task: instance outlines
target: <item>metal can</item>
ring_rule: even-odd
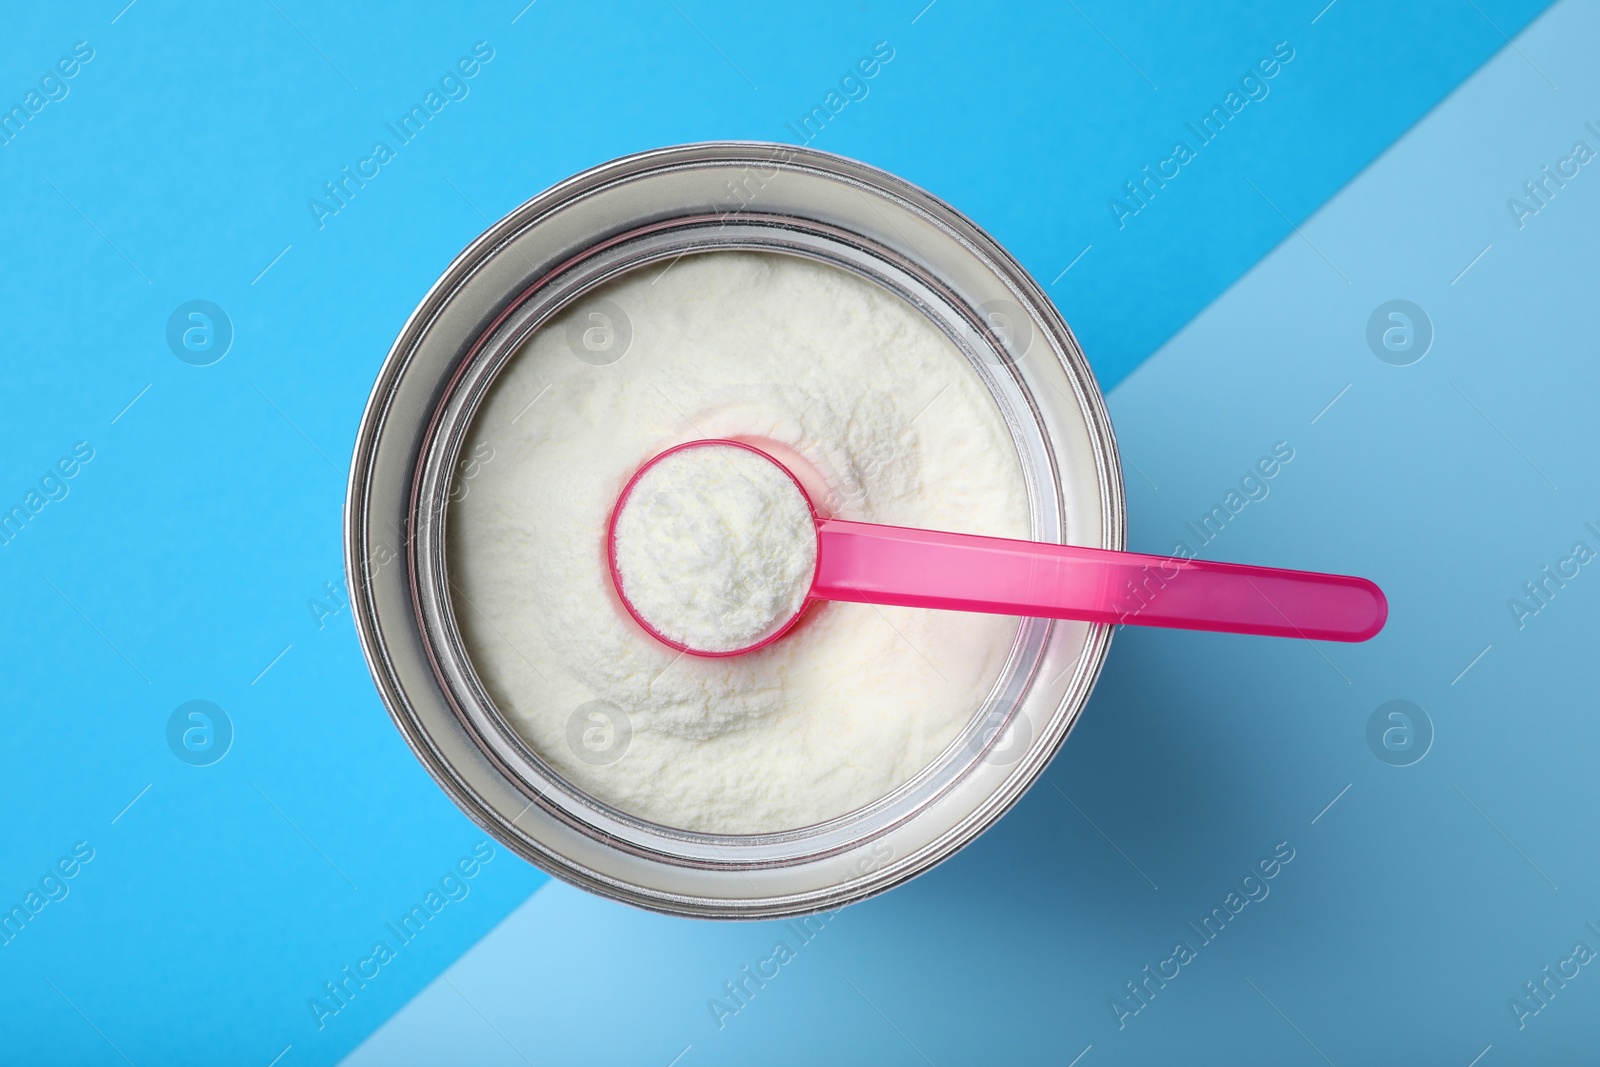
[[[612,808],[568,783],[533,751],[495,707],[466,653],[450,602],[445,547],[446,504],[467,428],[498,372],[540,326],[596,287],[622,274],[693,252],[730,249],[798,255],[852,272],[898,295],[949,335],[989,389],[1006,420],[1026,480],[1033,539],[1121,550],[1126,539],[1123,485],[1109,416],[1080,346],[1043,291],[998,243],[948,204],[898,178],[850,159],[785,145],[746,142],[683,145],[629,156],[582,173],[534,197],[488,229],[452,263],[405,323],[381,370],[358,433],[346,506],[345,555],[357,631],[381,698],[415,755],[462,810],[503,844],[560,879],[626,903],[668,913],[711,918],[764,918],[827,911],[881,892],[933,867],[991,826],[1043,772],[1083,708],[1110,646],[1110,626],[1022,619],[1001,674],[959,738],[913,779],[866,807],[815,826],[768,834],[718,835],[661,827]]]

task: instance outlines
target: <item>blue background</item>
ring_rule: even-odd
[[[80,440],[95,456],[0,552],[6,704],[0,904],[15,904],[79,840],[95,855],[0,953],[6,1020],[0,1058],[15,1063],[334,1063],[369,1037],[356,1060],[395,1062],[1062,1062],[1583,1062],[1600,1036],[1599,981],[1587,966],[1520,1029],[1506,1002],[1583,940],[1600,951],[1600,866],[1593,855],[1595,594],[1586,569],[1519,630],[1505,603],[1600,521],[1591,460],[1597,186],[1588,166],[1519,229],[1504,203],[1600,123],[1599,18],[1568,0],[1507,46],[1544,5],[1506,0],[1427,4],[975,5],[512,4],[336,10],[288,0],[227,7],[143,0],[10,13],[0,48],[0,104],[15,105],[78,40],[95,56],[0,152],[0,304],[5,310],[0,505],[9,510]],[[1084,720],[1039,788],[974,847],[913,884],[842,913],[720,1030],[705,1003],[786,933],[775,924],[725,926],[647,916],[551,883],[502,849],[413,944],[319,1029],[307,1004],[483,838],[415,764],[376,700],[343,605],[339,512],[354,431],[381,358],[406,315],[451,257],[491,220],[565,175],[635,149],[713,137],[779,139],[881,40],[895,57],[812,142],[916,180],[987,226],[1050,289],[1108,389],[1127,465],[1133,548],[1164,552],[1279,440],[1296,456],[1204,555],[1368,574],[1391,594],[1392,623],[1372,644],[1347,647],[1125,629]],[[1211,145],[1120,229],[1106,204],[1282,40],[1296,55]],[[481,40],[495,53],[455,100],[320,229],[307,204]],[[1282,840],[1296,856],[1218,940],[1121,1028],[1111,1003]],[[1436,334],[1422,362],[1394,368],[1367,349],[1368,315],[1397,296],[1422,305]],[[1437,737],[1420,763],[1395,768],[1367,746],[1367,718],[1396,697],[1425,708]],[[193,367],[167,347],[168,316],[196,298],[224,307],[235,336],[223,359]],[[209,767],[180,762],[166,741],[174,708],[212,700],[233,724],[232,748]]]

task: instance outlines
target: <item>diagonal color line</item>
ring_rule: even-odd
[[[669,4],[691,27],[698,34],[755,90],[759,92],[759,88],[731,59],[725,52],[690,19],[673,0],[666,0]]]
[[[1453,286],[1483,258],[1492,247],[1492,243],[1484,248],[1450,283]]]
[[[1345,386],[1311,421],[1312,426],[1353,387],[1353,382]]]
[[[249,284],[253,287],[292,247],[292,242],[284,248]]]
[[[1532,861],[1530,857],[1507,836],[1487,815],[1478,805],[1474,802],[1452,781],[1452,785],[1456,790],[1515,851],[1557,891],[1559,891],[1559,887]]]
[[[1247,177],[1243,179],[1261,196],[1265,202],[1289,224],[1296,234],[1335,270],[1347,283],[1351,284],[1350,279],[1305,235],[1301,228],[1297,225]]]
[[[1523,452],[1482,410],[1455,385],[1451,383],[1453,388],[1484,420],[1523,459],[1554,489],[1560,491],[1553,481]]]
[[[1310,821],[1313,826],[1353,787],[1353,783],[1350,783],[1340,791],[1338,795],[1331,801]]]
[[[1084,1048],[1066,1067],[1074,1067],[1083,1057],[1093,1047],[1091,1043]]]
[[[298,435],[302,437],[333,470],[342,477],[343,473],[315,443],[284,413],[282,409],[261,391],[254,383],[250,382],[250,387],[270,405]]]
[[[933,1062],[910,1038],[857,987],[847,976],[844,980],[858,993],[866,1003],[912,1047],[923,1060],[933,1067]]]
[[[1327,1062],[1333,1067],[1333,1061],[1317,1046],[1310,1039],[1291,1019],[1256,986],[1254,982],[1246,977],[1247,982],[1273,1009],[1281,1017]]]
[[[1339,0],[1330,0],[1330,2],[1319,11],[1317,15],[1311,20],[1311,24],[1313,25],[1336,4]]]
[[[552,387],[553,383],[549,383],[526,405],[511,420],[511,424],[516,424],[520,419]]]
[[[1084,248],[1051,282],[1052,286],[1061,280],[1061,278],[1075,266],[1092,247],[1092,242]]]
[[[1450,683],[1453,687],[1480,659],[1492,648],[1492,642],[1484,648]]]
[[[512,26],[537,3],[537,0],[530,0],[530,2],[522,8],[516,16],[515,15],[511,21]]]
[[[263,678],[292,648],[292,642],[279,653],[250,683],[252,687]]]
[[[915,25],[917,21],[931,9],[939,0],[932,0],[911,20],[911,24]]]
[[[137,273],[149,284],[153,284],[150,278],[146,275],[94,224],[61,189],[45,177],[46,182],[101,238],[110,247]]]
[[[148,384],[115,416],[111,419],[111,424],[115,424],[152,386],[153,382]]]
[[[1133,461],[1124,453],[1121,458],[1129,464],[1147,483],[1151,485],[1154,490],[1159,491],[1159,486]]]
[[[681,253],[672,260],[650,283],[652,287],[668,273],[676,264],[680,260],[689,253]]]
[[[86,1014],[49,978],[44,979],[58,995],[71,1006],[98,1035],[126,1062],[132,1067],[132,1062]]]
[[[526,1063],[533,1067],[532,1061],[480,1010],[476,1004],[466,997],[447,975],[442,975],[445,981],[461,1000],[465,1003]]]
[[[126,4],[111,21],[111,25],[115,25],[118,20],[138,1],[136,0],[129,0],[129,3]]]
[[[268,3],[301,38],[328,63],[353,90],[360,91],[352,80],[293,22],[289,18],[273,0],[267,0]]]
[[[251,786],[306,842],[311,847],[354,889],[359,892],[359,888],[293,821],[257,786],[251,781]]]
[[[692,1043],[690,1043],[676,1056],[674,1058],[666,1067],[673,1067],[693,1048]]]
[[[1073,0],[1068,0],[1069,4],[1090,27],[1111,47],[1154,89],[1159,91],[1159,87],[1112,40],[1083,12]]]
[[[284,1048],[274,1059],[267,1064],[267,1067],[273,1067],[293,1048],[292,1042]]]
[[[687,650],[679,650],[672,660],[652,677],[646,687],[646,691],[650,691],[654,686],[665,674],[669,670],[681,660],[688,655]]]
[[[459,188],[455,183],[446,176],[442,176],[444,179],[464,202],[487,223],[491,221]]]
[[[40,576],[97,634],[148,684],[151,684],[150,680],[92,621],[52,582],[42,574]]]
[[[1554,89],[1560,90],[1527,56],[1488,16],[1474,0],[1467,1],[1489,25],[1499,34],[1509,47],[1513,50]]]
[[[908,427],[916,422],[951,386],[954,382],[947,382],[918,412],[908,423]]]
[[[149,783],[111,820],[112,826],[135,805],[152,787],[154,783]]]
[[[1159,892],[1159,887],[1131,859],[1127,854],[1098,827],[1075,802],[1061,790],[1059,786],[1052,782],[1052,786],[1102,837],[1155,889]]]
[[[1466,1067],[1474,1067],[1492,1047],[1492,1043],[1485,1047]]]
[[[133,1063],[107,1036],[72,1000],[58,987],[49,978],[44,979],[58,995],[71,1006],[98,1035],[126,1062],[133,1067]]]

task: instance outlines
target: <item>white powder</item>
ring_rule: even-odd
[[[622,591],[636,612],[657,632],[695,651],[728,652],[748,647],[769,636],[803,609],[816,563],[817,535],[810,505],[792,478],[763,456],[734,445],[704,445],[672,452],[647,469],[622,503],[615,527],[616,563]]]
[[[758,436],[790,447],[821,474],[833,496],[811,491],[819,507],[847,519],[1020,538],[1029,536],[1025,485],[1009,433],[986,387],[949,338],[900,299],[850,274],[794,257],[719,251],[616,280],[537,333],[501,373],[465,445],[493,459],[479,464],[450,507],[447,538],[455,612],[475,668],[499,708],[548,763],[574,785],[617,808],[661,824],[713,832],[754,833],[796,828],[847,813],[894,790],[933,761],[971,720],[997,676],[1017,630],[1016,620],[997,616],[820,602],[782,640],[749,655],[710,659],[680,654],[643,632],[621,605],[608,574],[604,534],[617,495],[643,462],[678,443],[705,438]],[[572,337],[614,341],[632,335],[625,356],[605,366],[575,355]]]

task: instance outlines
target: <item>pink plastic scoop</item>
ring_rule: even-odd
[[[729,656],[753,651],[779,639],[799,621],[812,600],[825,600],[1347,642],[1365,641],[1380,632],[1387,618],[1387,600],[1376,584],[1359,577],[1243,565],[864,523],[819,516],[802,480],[767,451],[742,441],[721,439],[690,442],[665,451],[642,466],[622,491],[608,527],[607,551],[613,582],[628,612],[653,636],[676,649],[700,656]],[[688,448],[731,445],[760,455],[790,476],[811,508],[817,534],[816,566],[805,605],[757,642],[728,652],[691,648],[662,634],[630,603],[617,567],[616,521],[640,477],[663,458]]]

